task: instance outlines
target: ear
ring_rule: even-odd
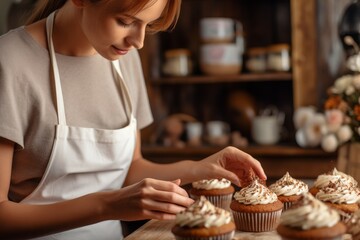
[[[84,7],[85,3],[84,4],[84,0],[72,0],[73,4],[77,7]]]

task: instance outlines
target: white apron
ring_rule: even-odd
[[[131,103],[128,91],[123,81],[118,61],[113,61],[114,76],[118,79],[125,102],[128,119],[128,125],[123,128],[114,130],[86,128],[80,127],[67,126],[59,73],[52,40],[52,33],[54,18],[54,12],[48,17],[46,26],[48,43],[55,84],[58,121],[54,143],[47,168],[39,185],[31,194],[22,201],[23,203],[34,204],[47,204],[77,198],[86,194],[102,191],[120,189],[123,183],[131,163],[135,146],[136,136],[136,120],[133,116]],[[106,221],[43,237],[36,239],[89,240],[119,240],[123,238],[122,234],[120,221]]]

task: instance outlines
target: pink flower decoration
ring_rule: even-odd
[[[337,109],[330,109],[332,110],[327,110],[325,113],[326,122],[328,126],[328,130],[331,132],[335,132],[339,129],[342,124],[344,120],[344,113],[341,111]]]

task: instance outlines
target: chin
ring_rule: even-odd
[[[122,56],[120,56],[116,54],[100,52],[98,53],[104,58],[108,60],[113,61],[117,60]]]

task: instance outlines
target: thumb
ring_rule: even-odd
[[[218,170],[218,173],[219,177],[224,178],[230,181],[234,184],[238,186],[240,186],[241,185],[239,177],[234,173],[223,168],[222,168]]]

